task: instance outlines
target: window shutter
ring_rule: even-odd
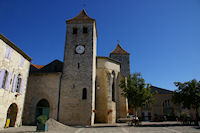
[[[24,63],[24,59],[25,58],[21,57],[20,67],[23,67]]]
[[[9,90],[10,83],[12,75],[12,73],[11,71],[8,75],[7,83],[6,84],[6,88],[4,89]]]
[[[9,48],[8,59],[12,58],[11,57],[12,50],[13,49]]]
[[[0,90],[2,88],[3,80],[5,73],[5,69],[2,69],[0,73]]]
[[[14,78],[12,89],[12,92],[15,92],[17,79],[17,75],[15,75]]]
[[[22,94],[23,92],[24,79],[22,79],[20,87],[20,89],[19,93]]]
[[[6,53],[5,57],[8,58],[9,52],[9,47],[7,47],[6,52]]]

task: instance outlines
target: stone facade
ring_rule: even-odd
[[[95,108],[95,91],[96,69],[96,29],[95,25],[96,25],[95,21],[87,16],[84,9],[78,16],[72,19],[67,21],[67,27],[66,40],[65,49],[64,62],[63,73],[61,81],[61,89],[60,104],[59,121],[65,124],[72,125],[90,125],[94,124],[94,115],[93,111]],[[83,53],[79,53],[76,51],[79,46],[85,47]],[[83,100],[82,94],[85,87],[87,94],[87,98]],[[82,30],[85,28],[87,29],[86,33]],[[76,27],[77,33],[73,33]]]
[[[23,118],[23,124],[28,125],[35,125],[36,123],[37,113],[36,115],[37,110],[37,106],[40,101],[44,99],[49,102],[49,118],[57,119],[58,114],[59,96],[60,81],[62,72],[63,63],[58,60],[56,60],[52,62],[45,66],[41,66],[31,65],[29,78],[28,83],[26,96],[25,103]]]
[[[85,10],[82,10],[80,14],[76,17],[67,21],[66,44],[65,43],[64,62],[56,61],[44,66],[32,64],[28,85],[28,90],[26,96],[25,111],[23,119],[24,124],[34,125],[36,121],[36,117],[39,115],[46,115],[49,117],[56,119],[63,124],[72,125],[92,125],[96,122],[97,123],[101,122],[106,123],[115,123],[119,117],[125,117],[127,114],[127,110],[128,106],[126,98],[121,96],[121,88],[119,88],[119,81],[125,77],[121,72],[121,63],[109,57],[98,57],[96,54],[97,44],[97,37],[96,24],[95,20],[87,16]],[[82,52],[78,50],[83,50]]]
[[[6,122],[7,119],[10,118],[10,126],[12,126],[16,127],[21,125],[22,119],[22,115],[24,106],[24,102],[26,90],[26,86],[29,72],[29,69],[31,58],[29,57],[21,50],[14,44],[5,37],[4,36],[0,34],[0,51],[1,49],[0,56],[0,128],[2,128],[5,126]]]
[[[158,91],[157,92],[157,94],[152,98],[154,98],[154,102],[152,104],[144,106],[144,107],[139,110],[139,116],[140,116],[142,120],[147,121],[156,121],[163,120],[163,119],[165,115],[167,119],[170,114],[172,116],[180,116],[180,114],[186,113],[190,115],[193,120],[195,117],[195,111],[191,109],[191,110],[181,108],[181,107],[174,104],[173,104],[171,100],[172,96],[172,91],[160,88],[159,87],[151,86],[152,92]]]
[[[95,116],[95,122],[100,123],[115,123],[119,117],[125,117],[127,114],[128,108],[126,100],[126,98],[121,95],[122,90],[119,87],[119,81],[123,78],[124,78],[120,72],[120,67],[121,63],[107,57],[97,57],[97,68],[96,97],[96,110],[97,112]]]
[[[115,60],[120,62],[121,64],[120,72],[126,77],[128,77],[130,73],[130,59],[129,55],[131,55],[123,49],[122,48],[119,44],[118,44],[115,50],[110,53],[110,58],[114,59]]]

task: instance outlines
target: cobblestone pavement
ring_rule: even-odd
[[[200,128],[193,126],[182,126],[175,124],[162,124],[156,123],[152,124],[144,123],[140,127],[128,126],[126,124],[108,125],[103,124],[95,125],[95,127],[68,127],[65,129],[52,129],[47,132],[50,133],[200,133]],[[11,128],[5,129],[0,131],[0,133],[35,133],[36,129],[36,127],[34,126],[24,126],[16,128]]]

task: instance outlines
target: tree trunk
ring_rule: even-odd
[[[137,112],[137,108],[135,108],[135,121],[134,119],[135,123],[135,127],[136,125],[136,119],[138,115]]]
[[[199,107],[195,108],[196,118],[196,123],[194,124],[198,125],[199,117],[198,108]]]

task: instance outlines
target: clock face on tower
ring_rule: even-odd
[[[84,53],[85,49],[86,48],[82,45],[78,45],[77,47],[76,45],[76,53],[80,54]]]

